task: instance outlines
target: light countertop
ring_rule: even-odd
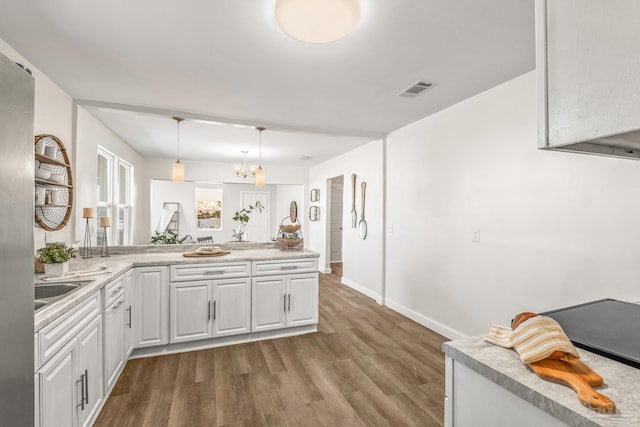
[[[232,250],[231,253],[223,256],[194,258],[184,257],[181,252],[166,252],[136,253],[117,255],[106,257],[95,256],[88,259],[75,259],[70,261],[70,272],[105,267],[111,272],[67,280],[71,282],[83,281],[88,283],[71,292],[63,298],[47,305],[34,312],[34,330],[38,331],[91,296],[97,291],[130,269],[135,267],[176,265],[185,264],[242,262],[240,261],[262,261],[307,258],[318,258],[319,254],[310,250],[294,251],[284,251],[271,248],[267,249],[250,249]],[[43,275],[35,275],[36,282]]]
[[[482,337],[472,337],[443,343],[443,350],[448,356],[558,419],[571,426],[623,426],[640,425],[640,370],[582,349],[578,349],[582,361],[603,377],[605,384],[594,389],[613,399],[617,408],[617,414],[599,414],[582,406],[578,400],[575,392],[568,387],[541,379],[520,361],[516,352],[484,342]]]

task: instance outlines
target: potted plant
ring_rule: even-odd
[[[238,222],[238,226],[233,230],[233,238],[239,241],[244,241],[246,232],[245,228],[250,219],[250,214],[255,210],[261,213],[264,207],[258,199],[255,204],[236,212],[233,218],[234,221]]]
[[[68,272],[70,259],[75,257],[77,249],[73,247],[67,246],[63,243],[52,243],[54,244],[49,244],[42,248],[38,249],[38,260],[44,264],[45,274],[49,277],[58,277],[63,275]]]
[[[173,231],[167,229],[166,233],[162,234],[156,231],[154,236],[151,237],[151,243],[157,245],[161,245],[176,244],[178,243],[177,236]]]

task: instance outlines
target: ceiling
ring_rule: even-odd
[[[258,136],[255,126],[266,126],[263,138],[263,165],[304,162],[310,165],[340,154],[522,74],[534,69],[534,0],[393,0],[361,0],[362,19],[355,31],[340,41],[323,45],[310,45],[292,39],[278,28],[273,15],[275,0],[150,0],[95,2],[74,2],[67,0],[4,0],[0,17],[0,37],[145,157],[173,158],[176,154],[176,125],[169,117],[178,114],[189,119],[181,124],[181,158],[220,161],[236,160],[244,148],[256,155]],[[396,96],[419,79],[434,85],[415,99]],[[207,123],[211,121],[245,126],[237,127]]]

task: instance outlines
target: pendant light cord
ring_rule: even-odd
[[[262,132],[266,129],[263,127],[259,127],[255,128],[259,131],[259,166],[261,169],[261,146]]]
[[[185,120],[184,119],[180,117],[173,117],[174,121],[175,119],[177,123],[177,156],[179,161],[180,153],[180,129],[179,131],[181,121]]]

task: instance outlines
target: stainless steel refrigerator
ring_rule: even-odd
[[[34,79],[26,71],[4,55],[0,54],[0,382],[0,426],[34,426],[34,288],[33,284],[34,256],[33,236],[34,230],[34,156],[33,143]]]

